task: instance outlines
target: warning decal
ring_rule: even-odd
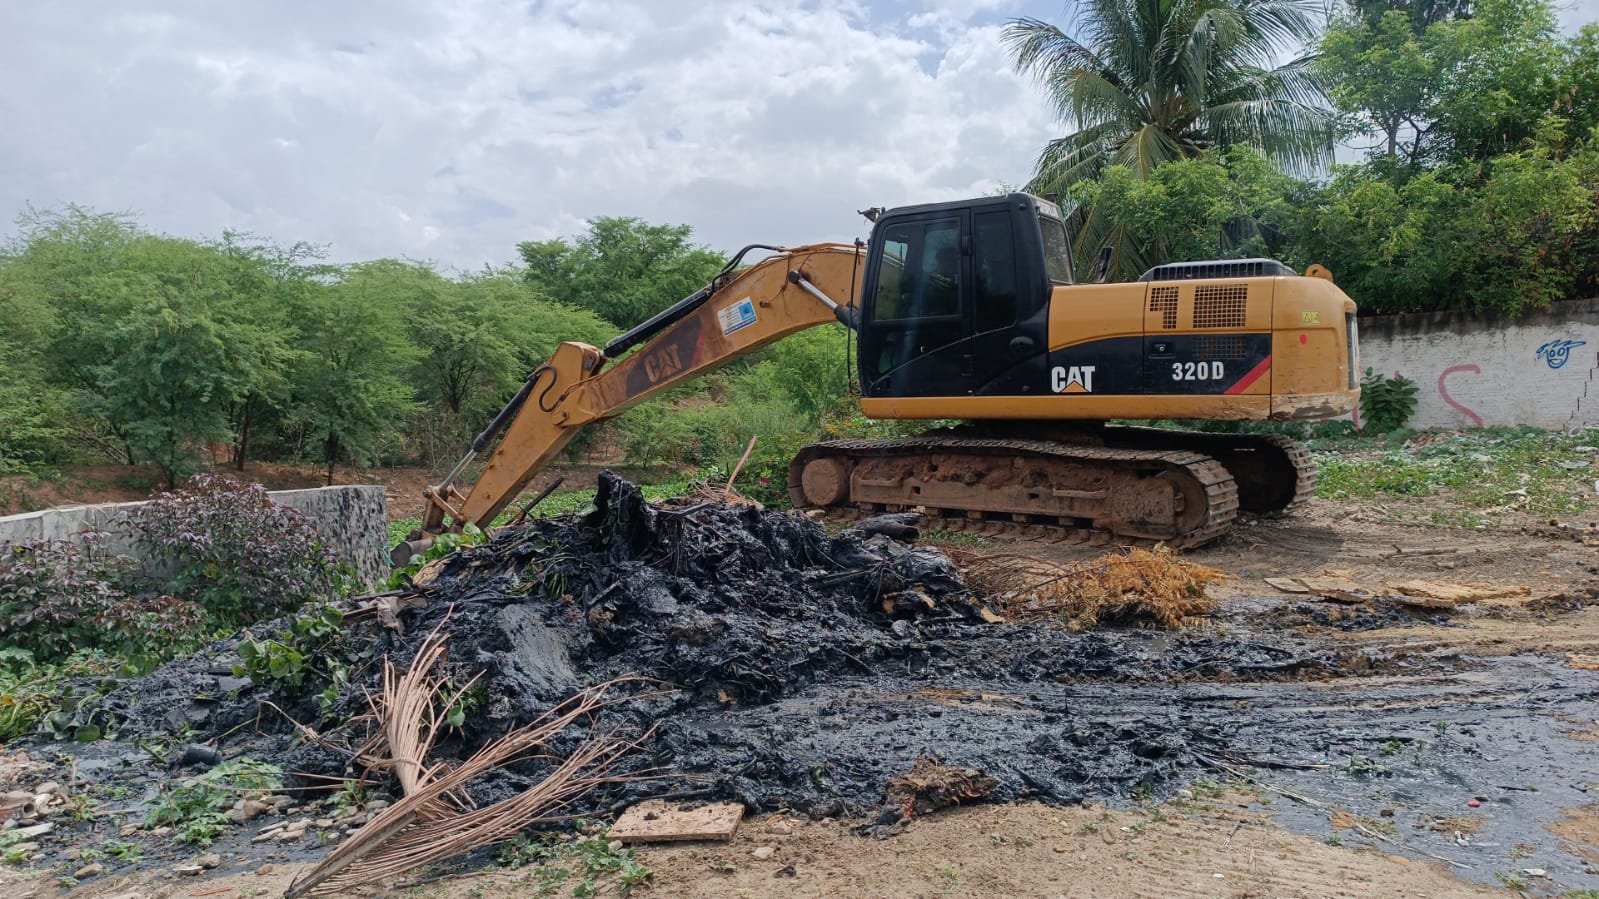
[[[751,298],[746,297],[723,309],[717,313],[723,335],[729,335],[733,333],[756,323],[757,318]]]

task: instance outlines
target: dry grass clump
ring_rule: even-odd
[[[1060,619],[1073,631],[1102,623],[1150,623],[1177,629],[1188,619],[1210,613],[1216,602],[1206,595],[1207,584],[1229,577],[1222,571],[1185,560],[1163,546],[1152,550],[1135,548],[1072,564],[1059,564],[1019,554],[985,555],[951,550],[950,555],[960,565],[970,586],[986,594],[1008,620],[1017,622]]]

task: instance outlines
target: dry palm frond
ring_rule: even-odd
[[[551,740],[572,725],[590,721],[598,711],[625,698],[611,695],[612,688],[633,678],[621,678],[585,689],[545,712],[538,720],[483,746],[456,768],[425,762],[436,735],[442,731],[444,677],[432,673],[443,656],[443,639],[436,633],[424,642],[407,674],[397,677],[391,663],[386,665],[383,697],[373,705],[381,736],[363,750],[360,757],[370,766],[394,769],[405,794],[291,885],[287,896],[343,894],[351,888],[499,843],[530,825],[560,820],[575,801],[599,785],[636,778],[617,773],[617,763],[638,744],[603,735],[586,740],[538,783],[519,794],[484,808],[474,807],[464,789],[471,780],[505,764],[534,756]]]
[[[1204,592],[1209,583],[1228,577],[1224,572],[1181,559],[1164,547],[1150,550],[1136,548],[1070,564],[1059,564],[1019,554],[984,555],[958,551],[948,552],[964,572],[968,584],[988,595],[1011,621],[1062,618],[1078,628],[1104,621],[1148,621],[1172,628],[1181,627],[1185,619],[1209,613],[1215,604]]]

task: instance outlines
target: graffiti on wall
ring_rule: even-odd
[[[1535,359],[1542,359],[1550,369],[1559,369],[1569,361],[1571,350],[1586,345],[1586,341],[1563,339],[1555,339],[1547,342],[1538,347],[1535,353]]]
[[[1403,372],[1420,383],[1411,427],[1461,428],[1528,425],[1557,431],[1599,427],[1599,298],[1558,303],[1549,310],[1517,321],[1464,315],[1433,319],[1373,320],[1369,329],[1363,319],[1361,339],[1362,368]]]
[[[1439,376],[1437,380],[1437,390],[1440,396],[1447,405],[1468,417],[1475,427],[1482,427],[1484,423],[1481,417],[1474,411],[1461,403],[1451,396],[1446,385],[1446,380],[1453,374],[1465,372],[1481,375],[1481,368],[1475,364],[1460,364],[1446,368]]]

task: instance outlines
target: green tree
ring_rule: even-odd
[[[1120,260],[1152,260],[1238,258],[1280,254],[1285,248],[1285,231],[1298,222],[1289,198],[1297,186],[1258,152],[1243,146],[1168,163],[1141,180],[1126,166],[1110,166],[1097,181],[1081,183],[1073,188],[1072,197],[1085,207],[1095,209],[1107,228],[1118,234],[1132,252],[1121,255]],[[1125,268],[1112,271],[1122,278],[1136,277],[1142,271]]]
[[[1544,117],[1553,114],[1577,121],[1579,135],[1594,124],[1599,108],[1599,35],[1592,27],[1571,41],[1561,41],[1550,0],[1479,0],[1470,17],[1417,18],[1411,8],[1400,6],[1374,18],[1375,7],[1363,6],[1334,22],[1320,42],[1315,67],[1344,118],[1347,132],[1378,135],[1374,151],[1411,168],[1448,161],[1481,160],[1521,149],[1536,133]]]
[[[1035,19],[1015,19],[1003,33],[1019,69],[1042,82],[1059,117],[1075,131],[1048,144],[1038,160],[1032,188],[1055,195],[1077,181],[1093,178],[1105,165],[1121,164],[1143,179],[1161,165],[1214,148],[1239,144],[1256,147],[1275,160],[1296,168],[1312,167],[1331,155],[1333,135],[1325,98],[1305,56],[1275,65],[1278,54],[1317,35],[1316,5],[1300,0],[1090,0],[1080,5],[1072,24],[1073,36],[1057,26]]]
[[[291,423],[312,443],[326,468],[327,483],[331,484],[338,463],[370,464],[399,437],[407,420],[416,412],[415,390],[401,377],[422,355],[406,337],[405,312],[388,293],[397,272],[411,268],[405,263],[383,260],[334,271],[332,283],[302,294],[293,315],[300,329],[297,339],[303,353],[293,377]]]
[[[1459,296],[1450,286],[1451,261],[1463,248],[1449,246],[1444,232],[1463,207],[1458,189],[1437,172],[1425,171],[1397,184],[1372,165],[1338,167],[1331,181],[1303,205],[1304,217],[1296,232],[1297,255],[1303,260],[1322,263],[1332,270],[1338,282],[1366,313],[1409,312],[1445,308]]]
[[[296,343],[292,312],[307,292],[317,289],[318,260],[325,252],[304,242],[285,247],[228,231],[214,247],[222,258],[239,311],[240,327],[248,329],[246,345],[251,353],[248,383],[228,411],[232,441],[230,463],[243,472],[256,435],[269,435],[279,427],[290,402],[291,378],[302,353]]]
[[[19,304],[45,311],[32,339],[47,383],[69,393],[77,410],[102,423],[116,436],[129,464],[145,460],[158,466],[169,485],[197,466],[203,446],[232,437],[230,411],[256,386],[274,355],[269,348],[280,337],[255,307],[259,284],[256,273],[220,245],[147,234],[125,216],[98,214],[70,206],[61,211],[31,212],[20,221],[19,236],[4,260],[6,290]]]
[[[636,218],[602,217],[589,220],[587,233],[576,238],[525,242],[519,245],[526,281],[546,297],[588,309],[619,328],[630,328],[705,286],[724,265],[723,256],[707,248],[691,243],[692,229],[685,225],[653,225]]]
[[[426,409],[412,430],[414,446],[432,464],[459,453],[468,440],[482,428],[517,389],[530,372],[552,355],[557,344],[564,341],[604,342],[616,329],[588,310],[548,301],[514,274],[490,272],[449,281],[421,265],[390,271],[389,295],[408,311],[409,339],[422,353],[411,378]]]
[[[1414,29],[1408,13],[1391,10],[1376,19],[1353,17],[1342,20],[1329,29],[1321,41],[1315,68],[1329,85],[1329,94],[1344,117],[1346,133],[1375,133],[1381,136],[1380,149],[1390,161],[1401,161],[1414,165],[1421,162],[1436,123],[1430,117],[1441,85],[1442,62]]]
[[[1074,131],[1049,143],[1039,157],[1029,189],[1048,195],[1065,194],[1073,184],[1095,178],[1108,165],[1122,166],[1138,179],[1147,179],[1161,166],[1214,149],[1239,145],[1257,148],[1274,161],[1295,169],[1309,169],[1331,156],[1335,123],[1308,56],[1277,63],[1278,55],[1316,36],[1318,6],[1305,0],[1085,0],[1071,23],[1072,33],[1038,19],[1015,19],[1003,33],[1019,70],[1033,75],[1043,84],[1058,115]],[[1137,241],[1097,207],[1086,207],[1077,239],[1077,259],[1094,261],[1101,247],[1112,246],[1114,270],[1127,275],[1162,260],[1140,254]]]
[[[1482,159],[1520,149],[1535,136],[1546,116],[1560,113],[1561,97],[1570,82],[1570,46],[1560,39],[1554,9],[1550,0],[1478,0],[1471,18],[1430,25],[1425,32],[1442,62],[1443,87],[1430,114],[1438,124],[1440,142],[1453,159]]]

